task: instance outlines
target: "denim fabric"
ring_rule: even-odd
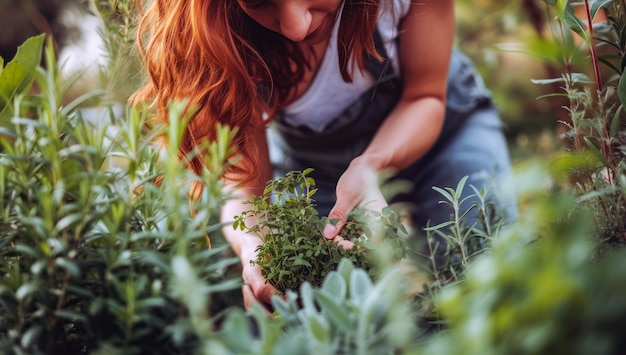
[[[411,206],[411,215],[415,226],[425,226],[428,220],[431,225],[448,220],[451,212],[448,206],[439,203],[443,198],[431,186],[454,187],[463,176],[471,176],[468,182],[479,189],[510,171],[510,162],[498,112],[491,102],[490,94],[468,58],[456,48],[450,61],[446,111],[443,131],[436,143],[427,154],[405,170],[398,172],[394,178],[410,182],[411,190],[395,197],[391,202],[408,202]],[[289,126],[278,116],[269,131],[270,155],[276,176],[282,176],[290,170],[302,170],[310,167],[315,169],[311,176],[317,181],[318,192],[314,196],[319,213],[326,216],[335,203],[335,187],[338,179],[353,159],[362,153],[380,125],[398,101],[402,88],[401,83],[385,63],[371,64],[370,71],[379,79],[377,85],[363,95],[340,115],[322,132],[315,132],[304,127]],[[509,213],[514,213],[513,204],[509,202]],[[467,187],[465,193],[472,193],[471,189]]]

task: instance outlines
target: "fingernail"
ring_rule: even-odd
[[[345,240],[339,243],[341,244],[338,244],[344,248],[344,250],[351,250],[353,249],[355,245],[351,241],[347,241]]]
[[[335,226],[331,224],[327,224],[324,228],[323,233],[324,237],[328,239],[331,239],[335,237],[336,229],[337,229],[336,226]]]

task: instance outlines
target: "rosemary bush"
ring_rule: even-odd
[[[171,105],[171,125],[166,129],[146,126],[144,114],[129,108],[121,119],[99,127],[90,125],[81,116],[81,104],[100,94],[93,91],[63,106],[63,96],[71,84],[60,78],[51,44],[45,47],[46,71],[38,66],[44,39],[40,36],[26,42],[0,73],[0,197],[0,351],[4,354],[61,354],[103,352],[142,353],[172,353],[191,352],[213,341],[214,316],[229,305],[215,306],[211,301],[214,295],[239,289],[241,277],[228,275],[229,266],[237,264],[237,259],[222,256],[225,246],[207,249],[206,235],[220,228],[216,216],[224,200],[219,177],[232,153],[228,145],[234,131],[218,126],[220,140],[204,146],[210,171],[199,177],[187,173],[176,152],[185,119],[181,117],[182,105]],[[171,149],[163,153],[151,143],[156,135],[165,135]],[[195,182],[205,187],[195,200],[189,199],[189,185]],[[106,127],[118,127],[118,135],[110,136]],[[113,158],[125,168],[109,166]],[[38,92],[29,90],[35,82]]]
[[[465,278],[465,272],[473,262],[490,249],[510,218],[494,210],[494,201],[498,196],[488,188],[478,189],[472,185],[466,186],[468,177],[463,177],[455,188],[449,187],[444,188],[432,187],[441,194],[441,202],[450,207],[450,219],[440,224],[427,227],[410,238],[408,244],[409,266],[417,271],[417,275],[409,276],[409,280],[418,284],[418,292],[414,295],[414,304],[418,315],[416,319],[422,335],[428,335],[436,331],[444,329],[446,321],[439,313],[436,307],[441,291],[451,285],[462,283]],[[474,201],[469,206],[465,203],[469,200]],[[467,188],[471,189],[471,193],[466,193]]]

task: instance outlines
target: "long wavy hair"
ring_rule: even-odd
[[[308,68],[307,53],[288,39],[259,25],[244,12],[235,0],[153,0],[148,6],[142,10],[138,30],[138,49],[144,60],[149,79],[146,85],[135,93],[131,99],[132,103],[148,102],[159,120],[167,122],[167,106],[169,102],[187,100],[190,109],[194,108],[193,115],[184,133],[180,156],[185,157],[204,140],[215,140],[215,124],[222,123],[240,129],[233,143],[237,147],[238,161],[227,173],[227,177],[239,182],[251,181],[259,171],[259,152],[251,140],[259,130],[265,129],[271,118],[287,99]],[[380,0],[345,0],[339,31],[338,45],[340,69],[344,80],[351,81],[354,64],[360,69],[364,68],[364,55],[370,55],[380,59],[372,39]],[[189,167],[198,174],[204,168],[202,155],[188,161]]]

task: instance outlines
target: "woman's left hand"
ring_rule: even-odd
[[[347,249],[351,249],[354,245],[349,241],[344,240],[338,235],[345,224],[349,213],[356,207],[366,208],[373,210],[380,211],[388,205],[380,189],[379,184],[378,174],[375,169],[363,161],[355,159],[341,176],[337,184],[336,191],[337,198],[336,203],[330,212],[328,217],[331,219],[339,219],[339,222],[335,225],[330,224],[326,225],[323,231],[323,235],[328,239],[333,239],[340,245]]]

